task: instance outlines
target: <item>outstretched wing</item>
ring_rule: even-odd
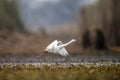
[[[63,48],[57,52],[59,53],[59,54],[63,56],[68,56],[70,54],[65,50],[67,49]]]
[[[63,47],[62,46],[59,50],[58,52],[57,50],[57,53],[63,56],[68,56],[69,54],[65,48]],[[60,40],[58,43],[58,46],[63,45],[63,44]]]
[[[53,52],[54,45],[57,44],[57,40],[55,40],[50,44],[49,44],[45,50],[45,51],[52,52]]]

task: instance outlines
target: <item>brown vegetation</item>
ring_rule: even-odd
[[[6,66],[2,69],[0,69],[0,76],[1,80],[22,80],[20,79],[25,80],[119,80],[120,78],[120,65],[111,65],[107,66],[101,65],[103,66],[87,65],[81,65],[77,66],[71,65],[67,67],[66,67],[62,65],[57,65],[58,64],[49,66],[45,65],[41,65],[41,67],[35,68],[31,65],[27,67],[29,68],[24,67],[24,65],[22,65],[22,67],[18,65],[19,66],[15,66],[12,68],[8,68],[10,67]]]
[[[38,53],[39,54],[43,49],[44,51],[44,48],[50,43],[48,42],[52,42],[50,40],[46,38],[33,35],[24,34],[16,32],[13,32],[11,35],[7,36],[5,37],[7,38],[0,38],[0,54],[9,54],[7,55],[14,54],[31,54]]]

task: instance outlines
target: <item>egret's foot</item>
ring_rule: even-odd
[[[43,51],[43,53],[50,53],[47,51]]]

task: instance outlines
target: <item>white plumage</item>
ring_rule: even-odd
[[[43,51],[47,52],[59,54],[63,56],[68,56],[69,54],[64,47],[65,47],[73,42],[77,41],[74,39],[73,39],[67,43],[64,44],[60,41],[56,41],[58,40],[53,41],[52,43],[48,45],[46,49]]]

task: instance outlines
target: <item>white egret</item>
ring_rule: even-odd
[[[76,41],[77,40],[73,39],[72,40],[64,44],[60,41],[55,40],[55,41],[52,42],[52,43],[48,45],[46,49],[45,48],[44,52],[52,53],[59,54],[63,56],[68,56],[69,54],[64,47],[65,47],[70,44]]]

